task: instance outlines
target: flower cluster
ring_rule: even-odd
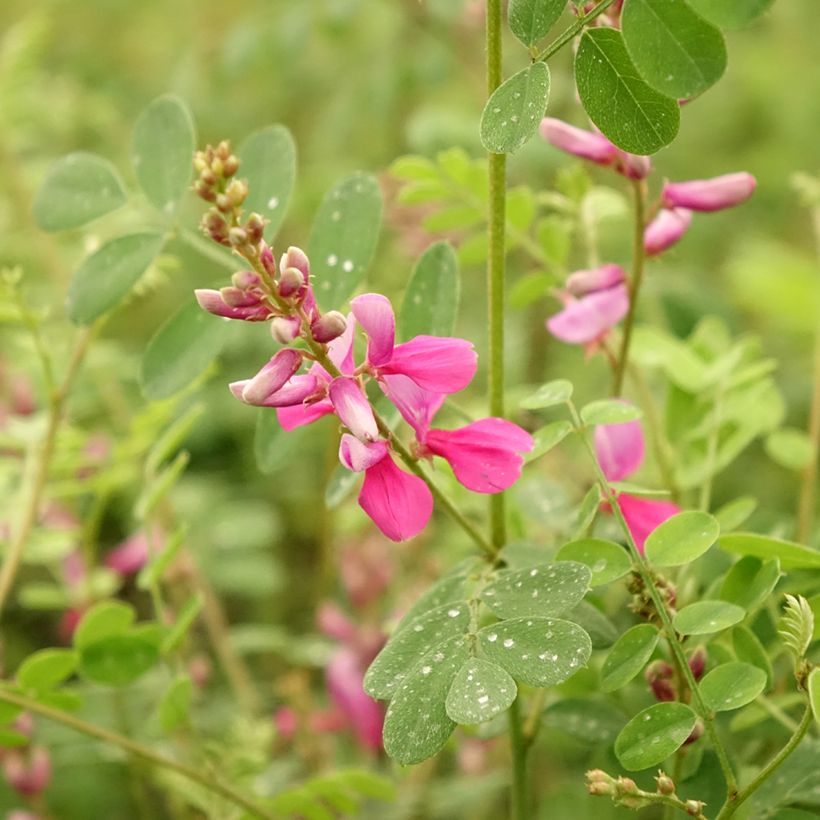
[[[314,297],[307,254],[290,246],[276,267],[272,251],[262,238],[264,219],[252,213],[243,224],[241,206],[248,187],[232,178],[238,166],[225,143],[197,154],[194,164],[201,174],[195,188],[212,206],[203,220],[203,228],[214,240],[231,246],[254,267],[234,275],[231,285],[220,290],[196,290],[196,296],[202,308],[221,317],[251,321],[270,321],[273,338],[283,346],[253,377],[230,384],[231,393],[246,404],[276,408],[281,426],[288,431],[333,413],[342,424],[339,459],[348,470],[365,473],[358,502],[382,532],[395,542],[411,538],[425,528],[433,509],[433,495],[417,464],[420,459],[445,458],[464,487],[479,493],[495,493],[506,489],[518,479],[523,462],[521,454],[533,448],[532,437],[516,425],[501,418],[487,418],[456,430],[431,429],[432,419],[449,395],[464,389],[475,375],[477,363],[473,345],[465,339],[420,335],[398,344],[395,317],[390,301],[381,294],[369,293],[353,298],[347,317],[336,311],[321,313]],[[367,382],[375,382],[414,431],[415,438],[409,450],[400,443],[377,414],[366,391]],[[366,356],[360,365],[354,359],[355,330],[359,327],[367,337]],[[408,473],[395,464],[395,454],[414,472]]]

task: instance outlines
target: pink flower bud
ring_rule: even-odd
[[[224,303],[230,307],[247,307],[253,305],[258,305],[259,301],[258,295],[238,288],[233,286],[227,286],[220,289],[220,295]]]
[[[51,761],[48,751],[42,747],[33,747],[27,753],[17,749],[10,750],[3,759],[3,770],[8,784],[20,794],[29,797],[37,795],[46,788],[51,778]]]
[[[311,325],[311,331],[314,338],[317,342],[324,343],[328,343],[342,335],[346,329],[347,323],[346,319],[343,314],[337,311],[330,311],[314,321]]]
[[[304,251],[299,248],[294,246],[290,246],[280,260],[280,269],[283,271],[288,268],[295,268],[303,274],[305,282],[309,282],[310,272],[310,265],[309,260]]]
[[[232,275],[231,279],[233,286],[241,290],[245,291],[261,287],[262,281],[258,273],[251,271],[238,271]]]
[[[276,711],[273,719],[274,725],[279,735],[285,739],[289,739],[294,736],[298,729],[298,718],[294,710],[286,706],[282,706]]]
[[[285,345],[290,343],[299,336],[301,325],[299,317],[282,317],[274,317],[271,322],[270,329],[273,339],[281,344]]]
[[[740,204],[751,196],[756,186],[756,180],[752,175],[745,172],[738,172],[704,180],[694,180],[678,183],[666,183],[661,194],[665,205],[672,207],[682,207],[697,211],[707,212],[719,210]]]
[[[276,353],[262,369],[251,379],[246,383],[242,390],[242,401],[254,405],[261,405],[273,394],[280,390],[287,381],[298,371],[302,363],[302,353],[296,350],[286,348]]]
[[[682,208],[674,208],[672,209],[662,209],[655,218],[646,228],[644,232],[644,246],[646,254],[650,256],[656,255],[675,244],[685,233],[691,224],[692,214],[690,210]]]
[[[211,314],[225,318],[249,321],[264,321],[270,316],[271,312],[267,305],[257,298],[255,304],[239,307],[233,307],[226,303],[220,291],[208,289],[196,289],[194,293],[198,303],[205,310]]]
[[[616,170],[624,176],[628,178],[637,180],[644,179],[651,173],[652,165],[650,157],[631,154],[624,152],[619,152],[618,162],[616,164]]]
[[[267,273],[273,277],[276,275],[276,267],[275,262],[271,248],[267,244],[267,243],[262,242],[259,257],[261,263]]]
[[[601,134],[577,128],[555,118],[547,117],[541,120],[540,131],[542,137],[556,147],[566,152],[602,165],[610,165],[618,159],[619,151],[608,139]]]
[[[704,729],[704,725],[702,721],[698,720],[695,725],[692,731],[685,741],[684,740],[684,745],[689,745],[695,742],[703,735]]]
[[[316,620],[318,629],[327,636],[343,642],[351,642],[355,640],[356,634],[356,629],[354,624],[336,604],[331,602],[323,602],[317,611]]]
[[[626,278],[625,271],[617,264],[606,264],[594,269],[576,271],[569,276],[565,285],[567,291],[577,298],[592,292],[609,288],[624,282]]]
[[[705,648],[701,646],[695,649],[688,659],[689,666],[695,680],[699,680],[703,675],[706,665],[707,657]]]
[[[294,267],[282,268],[278,284],[278,291],[280,296],[284,298],[289,298],[298,294],[304,288],[306,281],[304,274],[298,269]]]

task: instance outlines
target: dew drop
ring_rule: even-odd
[[[327,264],[332,267],[336,265],[338,261],[338,257],[334,254],[330,254],[327,258]]]
[[[279,199],[275,195],[268,200],[267,205],[268,209],[272,210],[277,208],[279,204]]]

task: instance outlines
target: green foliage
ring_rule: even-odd
[[[523,45],[531,47],[543,39],[564,12],[566,5],[562,0],[510,0],[508,8],[508,21],[511,30]]]
[[[763,561],[752,556],[748,556],[735,563],[725,577],[720,589],[720,598],[743,607],[748,612],[752,612],[764,603],[775,587],[781,575],[779,562],[776,558]]]
[[[98,602],[84,614],[73,635],[73,643],[76,649],[80,650],[97,641],[127,632],[136,619],[136,613],[132,607],[120,601],[112,600]]]
[[[809,437],[804,431],[792,428],[782,428],[770,434],[765,441],[766,452],[772,460],[787,469],[798,471],[804,469],[813,459],[813,446]]]
[[[820,552],[799,544],[771,537],[751,533],[741,532],[721,536],[718,543],[720,548],[730,553],[767,559],[777,558],[785,569],[815,569],[820,568]]]
[[[630,570],[632,563],[628,553],[624,547],[613,542],[597,538],[584,538],[564,544],[556,554],[556,559],[563,561],[577,561],[589,567],[592,573],[590,583],[593,587],[607,584],[622,577]]]
[[[730,4],[720,0],[687,0],[688,4],[704,18],[716,25],[728,29],[734,29],[746,26],[772,6],[774,0],[734,0]]]
[[[585,743],[594,745],[611,744],[623,727],[624,721],[622,716],[610,703],[584,698],[565,698],[550,705],[542,714],[542,723],[550,729],[561,731]]]
[[[803,659],[812,640],[814,629],[814,615],[806,599],[802,595],[797,596],[786,594],[786,604],[784,612],[778,627],[778,631],[784,643],[797,662]]]
[[[89,681],[114,687],[123,687],[132,683],[154,666],[159,656],[158,648],[154,643],[145,639],[135,628],[128,632],[123,632],[105,637],[84,646],[80,652],[79,670],[81,675]]]
[[[702,697],[707,706],[714,711],[730,711],[745,706],[762,693],[766,685],[767,676],[765,671],[755,666],[740,662],[732,662],[718,666],[706,674],[699,684]]]
[[[566,438],[573,430],[572,424],[564,419],[547,424],[533,433],[534,445],[533,450],[525,455],[525,462],[528,463],[544,455]]]
[[[17,682],[21,688],[37,693],[46,692],[57,687],[75,672],[78,664],[78,654],[68,649],[42,649],[28,656],[17,671],[16,676]]]
[[[456,675],[447,694],[445,705],[447,714],[456,724],[478,724],[490,720],[498,714],[507,710],[515,699],[518,691],[514,680],[502,667],[497,664],[482,658],[469,658]]]
[[[615,754],[623,767],[630,771],[637,771],[658,765],[679,748],[694,729],[697,717],[693,710],[685,704],[669,702],[656,704],[640,712],[632,718],[622,730],[615,741]]]
[[[687,511],[674,516],[663,523],[650,534],[645,543],[645,554],[650,562],[659,566],[680,566],[691,562],[703,555],[716,541],[720,533],[718,522],[709,514],[698,511]]]
[[[622,424],[640,419],[642,415],[641,410],[634,405],[617,400],[604,399],[591,402],[580,409],[580,418],[586,426],[601,425]]]
[[[399,337],[404,340],[420,335],[452,336],[458,311],[460,292],[460,283],[457,254],[449,242],[436,242],[427,248],[417,262],[407,286],[398,319],[397,330]]]
[[[550,88],[550,74],[545,62],[536,62],[507,79],[490,97],[486,104],[481,118],[480,133],[482,143],[488,152],[500,154],[513,153],[519,149],[535,134],[548,103]]]
[[[820,726],[820,667],[816,667],[809,675],[807,683],[807,689],[814,718],[816,723]]]
[[[774,679],[774,671],[765,648],[759,639],[752,630],[742,624],[735,627],[732,632],[733,647],[738,660],[762,669],[766,675],[767,683],[770,687]]]
[[[623,633],[612,647],[601,670],[600,689],[605,692],[614,691],[624,686],[640,672],[651,657],[659,640],[659,634],[656,628],[649,624],[638,624]]]
[[[158,717],[160,726],[164,732],[171,732],[188,722],[193,690],[192,680],[186,675],[178,675],[171,683],[163,695],[158,707]]]
[[[712,634],[723,630],[740,622],[745,616],[745,610],[737,605],[721,601],[705,600],[688,605],[677,612],[673,620],[675,628],[678,632],[684,635],[699,635]]]
[[[580,99],[591,120],[615,145],[630,153],[641,155],[652,154],[671,142],[677,134],[680,116],[677,102],[652,89],[638,74],[619,32],[608,27],[584,31],[575,59],[575,75]]]
[[[543,385],[533,394],[522,401],[520,405],[523,409],[534,410],[546,409],[561,404],[567,403],[571,398],[573,391],[573,385],[567,380],[563,379],[559,379],[547,383]]]

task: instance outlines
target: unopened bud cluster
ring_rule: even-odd
[[[633,572],[628,582],[628,590],[634,597],[629,607],[644,620],[658,624],[661,622],[651,595],[639,573]],[[654,575],[653,579],[655,587],[662,597],[665,605],[673,614],[677,601],[676,587],[663,576]]]
[[[664,772],[660,770],[655,778],[656,792],[650,792],[640,789],[632,778],[620,776],[616,778],[599,769],[586,772],[586,784],[589,794],[597,796],[610,796],[615,804],[629,809],[640,809],[653,804],[663,803],[667,805],[673,805],[690,816],[704,820],[703,810],[705,806],[704,802],[692,799],[684,801],[677,798],[675,782]]]

